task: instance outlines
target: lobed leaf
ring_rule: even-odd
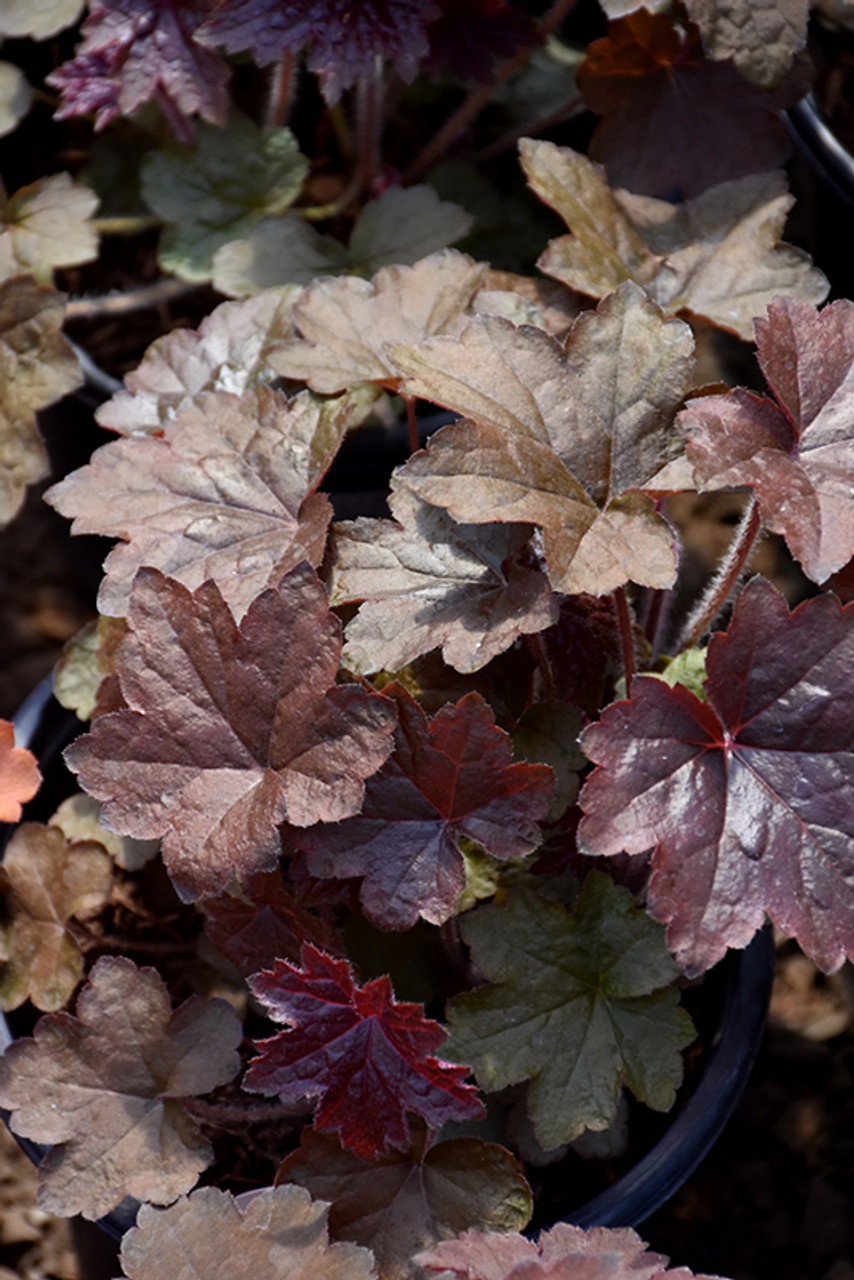
[[[19,823],[22,813],[22,805],[36,795],[42,779],[35,756],[28,749],[16,747],[14,725],[0,718],[0,822]]]
[[[625,1083],[638,1098],[659,1111],[670,1108],[682,1076],[681,1050],[694,1038],[694,1030],[672,984],[679,971],[664,946],[662,930],[634,905],[631,893],[594,871],[586,879],[574,911],[525,889],[512,891],[460,918],[460,928],[476,965],[490,984],[451,999],[447,1012],[451,1033],[448,1050],[455,1059],[469,1061],[482,1088],[492,1092],[528,1080],[528,1107],[537,1140],[547,1152],[575,1139],[585,1128],[601,1130],[613,1122],[621,1086]]]
[[[306,391],[289,402],[283,394],[261,386],[238,397],[219,391],[184,401],[160,437],[136,436],[112,442],[97,450],[90,462],[50,489],[45,499],[64,515],[74,518],[73,533],[96,533],[124,540],[108,554],[97,603],[102,613],[121,616],[126,612],[135,574],[142,565],[156,568],[193,590],[207,580],[215,582],[238,621],[262,590],[278,583],[303,560],[317,566],[323,556],[332,508],[328,499],[316,491],[357,411],[348,397],[323,402]]]
[[[250,877],[238,892],[233,890],[205,899],[199,904],[204,914],[206,933],[220,952],[245,974],[249,975],[274,964],[278,957],[299,961],[302,944],[307,942],[328,952],[337,948],[333,928],[301,905],[284,885],[281,870],[259,874]]]
[[[83,792],[76,792],[62,802],[49,821],[49,828],[58,829],[70,843],[94,842],[101,846],[116,865],[127,871],[138,870],[154,857],[159,850],[159,842],[151,840],[136,840],[118,835],[104,827],[101,818],[101,804]]]
[[[672,17],[640,11],[611,23],[606,37],[591,42],[576,76],[587,105],[602,117],[589,144],[589,158],[605,165],[611,186],[670,201],[696,197],[714,185],[779,167],[786,161],[792,148],[777,100],[746,81],[731,62],[709,62],[703,58],[695,28],[683,33],[675,28]]]
[[[470,1230],[455,1241],[446,1242],[418,1255],[416,1260],[430,1271],[438,1271],[454,1280],[556,1280],[563,1277],[581,1280],[721,1280],[715,1277],[696,1275],[685,1268],[669,1269],[667,1257],[647,1251],[645,1242],[630,1228],[615,1229],[596,1227],[586,1231],[570,1224],[558,1223],[534,1241],[518,1235]]]
[[[32,1037],[15,1041],[0,1058],[0,1105],[12,1111],[11,1130],[36,1142],[54,1144],[41,1164],[39,1202],[45,1212],[69,1217],[79,1213],[93,1221],[113,1209],[128,1194],[163,1205],[191,1188],[212,1157],[212,1149],[180,1100],[211,1090],[231,1080],[238,1070],[242,1023],[224,1000],[189,999],[172,1013],[166,988],[154,969],[139,969],[126,958],[104,957],[97,961],[78,1000],[76,1016],[61,1012],[41,1018]]]
[[[159,0],[90,0],[90,12],[83,26],[83,41],[77,47],[74,58],[47,76],[47,83],[61,92],[64,99],[56,115],[59,120],[96,111],[95,129],[100,131],[120,114],[128,116],[155,99],[180,137],[187,134],[186,117],[198,114],[208,123],[222,125],[228,110],[227,82],[230,70],[224,60],[201,46],[193,37],[212,8],[211,0],[171,0],[167,6]]]
[[[689,973],[702,972],[722,957],[728,947],[744,947],[768,914],[784,933],[793,936],[820,968],[831,971],[850,953],[854,926],[854,819],[850,798],[854,769],[854,605],[843,607],[830,594],[810,599],[789,614],[785,601],[769,583],[756,577],[739,597],[728,632],[714,635],[708,649],[704,702],[679,683],[672,689],[659,680],[637,680],[631,699],[613,704],[582,734],[582,746],[597,768],[583,787],[580,802],[585,814],[578,832],[581,850],[597,856],[653,850],[648,906],[655,918],[668,924],[668,944]]]
[[[414,341],[436,333],[458,333],[465,323],[467,309],[487,267],[451,249],[430,255],[412,266],[385,266],[369,282],[353,277],[319,279],[307,288],[293,309],[293,321],[302,338],[275,346],[269,356],[272,369],[286,377],[305,381],[311,389],[322,394],[334,394],[360,382],[378,382],[396,389],[400,375],[385,353],[384,345],[395,340]]]
[[[16,830],[5,850],[0,876],[4,918],[0,927],[0,1008],[6,1011],[18,1008],[28,998],[40,1010],[48,1012],[62,1008],[71,997],[83,971],[83,955],[67,922],[96,914],[105,905],[112,885],[111,862],[105,850],[91,839],[70,842],[60,830],[27,822]]]
[[[260,66],[276,63],[288,51],[296,52],[307,46],[306,64],[319,77],[322,91],[329,105],[337,103],[343,90],[374,74],[378,57],[392,61],[400,77],[410,82],[427,47],[425,24],[439,14],[431,0],[361,0],[342,9],[339,0],[290,0],[285,12],[277,0],[223,0],[199,34],[201,42],[225,47],[230,53],[249,51]]]
[[[30,37],[37,40],[46,39],[77,22],[86,0],[43,0],[35,5],[29,0],[4,0],[3,11],[0,15],[0,36],[12,38]]]
[[[239,396],[254,386],[272,381],[273,375],[265,360],[270,343],[293,336],[289,310],[300,292],[298,288],[271,289],[250,300],[223,303],[203,319],[198,329],[176,329],[152,342],[138,367],[125,376],[125,390],[119,391],[95,412],[99,425],[125,435],[162,432],[187,399],[196,400],[208,392],[228,392]]]
[[[197,144],[175,143],[147,155],[141,169],[142,192],[147,204],[169,224],[161,239],[159,255],[161,266],[187,280],[200,281],[211,279],[213,255],[221,245],[242,235],[263,215],[283,212],[292,205],[300,193],[309,168],[292,132],[286,128],[259,128],[252,120],[235,110],[224,125],[199,125]]]
[[[452,244],[469,232],[474,219],[457,204],[440,200],[434,188],[425,184],[407,188],[391,187],[376,199],[366,203],[355,220],[348,247],[329,235],[321,235],[303,218],[294,213],[262,220],[242,239],[223,244],[214,257],[214,285],[222,292],[232,295],[256,294],[269,286],[289,283],[309,285],[315,277],[351,273],[369,278],[386,265],[413,265],[419,260]]]
[[[544,272],[593,297],[601,297],[633,279],[667,314],[688,313],[750,340],[753,320],[777,294],[790,294],[817,305],[827,295],[828,283],[803,252],[779,241],[792,202],[782,173],[757,174],[720,184],[681,204],[610,190],[601,167],[574,151],[547,142],[523,139],[520,145],[522,165],[532,190],[565,219],[573,234],[552,240],[537,263]]]
[[[475,319],[458,338],[435,338],[412,347],[389,343],[388,354],[407,376],[402,390],[445,405],[468,417],[439,431],[428,446],[395,473],[397,482],[462,522],[530,522],[541,527],[547,574],[556,592],[604,594],[629,580],[660,587],[675,580],[676,562],[672,531],[656,512],[649,494],[679,486],[686,468],[670,423],[691,381],[693,341],[688,327],[665,319],[638,287],[628,282],[596,308],[577,317],[565,347],[539,329],[494,318]]]
[[[329,585],[332,605],[363,600],[358,613],[347,625],[344,664],[356,672],[395,671],[441,644],[443,660],[460,672],[478,671],[522,635],[540,631],[555,619],[555,603],[547,578],[535,563],[528,545],[533,531],[531,525],[461,525],[440,508],[426,504],[405,488],[394,489],[388,503],[395,521],[363,518],[333,525]]]
[[[725,395],[698,398],[679,415],[678,424],[688,437],[687,453],[702,489],[748,486],[754,487],[766,527],[783,535],[808,577],[822,583],[854,556],[854,430],[850,414],[854,399],[854,303],[841,299],[818,311],[794,298],[776,298],[769,306],[766,318],[755,321],[757,356],[773,398],[738,389]]]
[[[370,1161],[392,1148],[407,1151],[410,1141],[407,1112],[422,1117],[433,1130],[449,1120],[479,1119],[484,1111],[473,1086],[463,1083],[468,1069],[432,1057],[446,1037],[441,1025],[424,1017],[422,1005],[395,1002],[389,978],[384,976],[357,987],[349,962],[329,956],[307,944],[303,949],[301,969],[283,960],[250,980],[250,988],[274,1020],[286,1023],[290,1028],[255,1044],[261,1053],[248,1065],[243,1088],[293,1102],[316,1098],[315,1126],[338,1134],[344,1147]]]
[[[302,1188],[287,1186],[261,1190],[242,1207],[229,1192],[212,1187],[201,1188],[162,1211],[143,1205],[135,1226],[122,1238],[121,1261],[126,1280],[225,1280],[256,1280],[283,1276],[290,1280],[377,1280],[369,1251],[350,1244],[329,1244],[326,1223],[328,1205],[313,1202]]]
[[[330,1201],[329,1227],[333,1237],[363,1245],[372,1251],[382,1280],[417,1280],[424,1275],[412,1255],[473,1227],[504,1232],[524,1229],[532,1211],[531,1193],[518,1162],[502,1147],[469,1137],[430,1143],[423,1125],[414,1124],[412,1142],[407,1152],[391,1151],[369,1162],[343,1149],[335,1138],[307,1128],[302,1132],[299,1149],[285,1159],[277,1175],[277,1185],[297,1183],[318,1198]]]
[[[545,817],[555,785],[551,766],[512,761],[512,741],[495,723],[491,708],[475,691],[429,717],[401,684],[390,684],[383,693],[397,703],[398,715],[393,754],[367,784],[361,813],[333,825],[319,825],[293,834],[294,843],[306,853],[310,874],[323,878],[363,877],[359,898],[366,916],[384,930],[409,929],[420,917],[439,925],[452,916],[466,880],[460,842],[474,840],[490,857],[501,860],[523,857],[539,846],[541,834],[538,822]]]
[[[60,332],[64,317],[63,299],[60,294],[25,277],[0,282],[0,525],[7,523],[19,510],[27,486],[48,474],[48,458],[37,427],[36,413],[79,385],[81,380],[78,363]]]
[[[686,0],[686,8],[690,19],[699,26],[707,56],[717,60],[732,58],[734,64],[746,79],[766,88],[778,86],[788,72],[794,58],[806,45],[810,0],[776,0],[772,3],[756,3],[752,0]]]
[[[98,252],[98,237],[93,218],[99,202],[95,193],[87,187],[73,182],[69,174],[61,173],[42,178],[7,197],[0,184],[0,279],[29,274],[40,284],[51,284],[55,267],[76,265],[94,260]]]
[[[116,832],[143,838],[163,837],[163,857],[178,892],[185,900],[216,894],[236,875],[239,880],[276,866],[280,853],[279,825],[336,821],[359,810],[366,778],[380,766],[390,749],[395,707],[386,699],[353,686],[335,686],[341,647],[341,626],[328,609],[325,590],[304,564],[254,601],[238,627],[215,584],[207,581],[194,594],[152,569],[140,572],[130,603],[128,635],[117,659],[117,673],[127,708],[98,717],[91,731],[66,751],[66,759],[89,793],[104,802],[104,818]]]

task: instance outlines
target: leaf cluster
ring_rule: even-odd
[[[54,282],[97,256],[98,233],[149,236],[149,265],[209,299],[201,323],[160,333],[96,417],[115,437],[46,494],[75,532],[111,538],[94,622],[62,658],[56,692],[89,725],[64,755],[81,789],[46,825],[26,822],[8,844],[0,877],[0,1006],[45,1014],[0,1060],[0,1101],[18,1134],[47,1145],[39,1195],[47,1211],[95,1218],[119,1206],[139,1214],[121,1254],[127,1280],[265,1275],[421,1280],[428,1272],[486,1280],[554,1275],[678,1277],[630,1231],[584,1233],[563,1225],[530,1242],[531,1168],[572,1158],[592,1131],[615,1145],[627,1099],[665,1113],[682,1088],[683,1052],[696,1036],[680,992],[770,920],[828,973],[854,956],[854,606],[844,586],[854,555],[854,302],[836,299],[806,253],[780,240],[790,206],[780,111],[801,86],[808,6],[689,0],[673,12],[602,0],[608,24],[570,47],[553,37],[563,11],[501,0],[297,0],[91,0],[50,0],[31,16],[15,2],[0,19],[0,35],[43,39],[79,23],[73,55],[48,76],[61,120],[86,116],[137,148],[138,215],[95,222],[97,198],[81,177],[43,175],[0,201],[0,520],[48,466],[34,416],[79,380]],[[523,182],[505,201],[511,240],[537,239],[539,278],[517,273],[512,248],[491,267],[483,244],[502,244],[488,157],[506,144],[489,123],[451,199],[431,167],[503,81],[492,106],[519,148]],[[687,576],[670,498],[695,491],[740,493],[745,512],[719,571],[680,617]],[[548,68],[566,92],[547,117],[587,108],[600,118],[586,154],[512,113],[532,99],[531,68]],[[384,504],[340,512],[340,470],[371,429],[405,443],[397,466],[373,458]],[[0,722],[0,819],[16,822],[39,784],[36,762]],[[237,1132],[247,1154],[261,1130],[276,1153],[250,1202],[212,1186]],[[768,392],[705,382],[712,329],[753,350]],[[795,601],[746,568],[763,532],[780,535],[809,585]],[[432,120],[455,77],[482,81],[425,147],[395,121],[395,103]],[[321,90],[287,114],[301,61]],[[247,66],[267,78],[265,108],[240,79]],[[108,142],[88,174],[120,163]]]

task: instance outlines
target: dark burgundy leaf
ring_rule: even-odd
[[[201,46],[192,38],[213,8],[213,0],[94,0],[75,58],[47,77],[48,83],[62,92],[64,98],[57,116],[62,119],[96,110],[96,128],[101,129],[119,114],[128,115],[152,99],[158,100],[182,133],[181,118],[198,114],[212,124],[223,124],[228,111],[227,82],[230,70],[222,58]]]
[[[405,1151],[411,1142],[407,1111],[422,1117],[433,1130],[449,1120],[479,1119],[484,1113],[475,1088],[464,1083],[469,1068],[444,1062],[432,1056],[447,1037],[443,1027],[425,1017],[421,1005],[396,1002],[387,976],[357,987],[348,961],[333,958],[306,944],[300,969],[281,959],[272,970],[258,974],[249,982],[254,994],[266,1006],[272,1019],[288,1024],[289,1029],[256,1044],[261,1054],[251,1063],[244,1080],[244,1088],[289,1102],[317,1098],[316,1128],[337,1132],[344,1147],[369,1160],[393,1147]]]
[[[361,899],[365,914],[383,929],[407,929],[420,917],[438,925],[450,917],[465,883],[464,863],[458,846],[463,837],[474,841],[491,856],[500,860],[527,855],[537,847],[541,837],[538,821],[546,816],[554,785],[553,770],[544,764],[512,763],[511,739],[495,725],[492,710],[476,692],[444,707],[431,719],[401,685],[391,684],[382,691],[397,702],[398,718],[393,755],[367,786],[362,812],[348,820],[292,833],[293,841],[308,854],[307,865],[313,875],[343,878],[363,875]]]
[[[655,678],[636,681],[631,699],[613,704],[581,737],[584,750],[598,766],[583,789],[579,843],[588,854],[638,853],[653,847],[649,910],[668,926],[668,943],[689,972],[698,973],[715,963],[729,946],[744,947],[768,914],[823,970],[834,970],[854,949],[854,806],[851,802],[854,767],[854,610],[829,594],[810,599],[789,615],[785,601],[768,582],[756,577],[738,600],[728,632],[713,637],[708,653],[705,703],[681,685],[670,687]]]
[[[790,152],[788,137],[776,100],[743,79],[730,62],[706,62],[695,33],[682,37],[667,16],[640,10],[612,23],[607,37],[590,44],[577,81],[589,107],[604,117],[594,132],[589,151],[590,158],[605,164],[611,185],[644,195],[673,200],[692,198],[719,183],[781,166]]]
[[[767,317],[755,321],[757,355],[774,399],[738,389],[726,395],[697,397],[677,419],[688,437],[687,452],[699,484],[708,490],[752,485],[768,528],[783,535],[808,577],[822,583],[854,555],[854,393],[851,388],[854,368],[854,303],[842,298],[819,311],[793,297],[778,297],[769,304]]]
[[[225,893],[204,900],[199,904],[205,915],[207,933],[219,951],[246,974],[254,973],[273,964],[279,956],[298,960],[303,943],[308,941],[328,951],[336,949],[331,930],[317,917],[298,903],[284,885],[279,869],[272,872],[255,874],[245,882],[240,895]]]
[[[290,0],[286,6],[279,0],[224,0],[198,36],[204,43],[223,46],[231,53],[249,51],[260,65],[275,64],[286,50],[296,52],[307,46],[307,66],[319,76],[326,101],[335,104],[342,92],[361,78],[373,75],[377,56],[391,61],[402,78],[411,81],[427,48],[426,24],[439,13],[430,0]]]

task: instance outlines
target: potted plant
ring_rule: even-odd
[[[45,464],[32,416],[78,376],[61,330],[175,297],[204,317],[158,336],[96,416],[114,438],[46,495],[77,531],[111,538],[94,622],[58,664],[57,696],[92,725],[65,752],[74,792],[13,834],[4,857],[3,1008],[38,1011],[0,1060],[0,1100],[16,1133],[51,1148],[42,1162],[41,1203],[52,1213],[139,1216],[121,1252],[126,1276],[270,1273],[417,1275],[419,1268],[497,1279],[573,1265],[664,1273],[633,1233],[554,1226],[534,1245],[517,1232],[554,1221],[580,1151],[635,1152],[637,1103],[664,1112],[675,1102],[697,1032],[688,1010],[700,978],[772,920],[827,971],[854,953],[850,566],[854,545],[848,386],[854,355],[854,303],[822,304],[829,286],[804,253],[780,241],[788,207],[780,108],[802,86],[804,29],[767,34],[754,14],[737,39],[697,7],[616,17],[602,33],[560,27],[572,5],[374,3],[346,6],[112,0],[91,5],[73,55],[47,75],[65,119],[90,115],[120,142],[94,148],[85,175],[113,201],[99,228],[131,239],[148,273],[131,297],[65,304],[47,281],[96,254],[95,196],[82,179],[43,177],[8,198],[0,244],[8,265],[5,357],[21,395],[8,409],[7,513]],[[691,601],[673,498],[696,491],[738,494],[742,513],[721,566]],[[481,215],[501,257],[485,261],[467,210],[445,198],[497,155],[502,182],[512,133],[531,201],[509,191],[509,231]],[[489,96],[528,99],[547,73],[560,79],[559,103],[539,104],[546,128],[587,106],[602,117],[585,151],[507,114],[473,125]],[[0,744],[0,817],[15,822],[37,787],[36,759],[6,729]],[[719,153],[672,109],[685,95],[750,122],[746,145]],[[784,539],[809,588],[795,607],[750,563],[763,530]],[[407,441],[398,460],[370,459],[370,505],[334,476],[346,449],[395,435],[399,418]],[[727,387],[710,333],[754,343],[765,390]],[[535,278],[514,255],[538,198],[564,221],[545,224]],[[50,21],[13,10],[3,34],[46,36],[74,19],[80,6],[55,4]],[[406,164],[415,105],[437,132]],[[245,67],[270,66],[266,125]],[[443,73],[484,78],[460,104]],[[319,81],[294,98],[300,52]],[[432,167],[462,137],[453,167]]]

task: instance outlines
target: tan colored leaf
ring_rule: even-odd
[[[373,1252],[382,1280],[413,1280],[424,1275],[412,1255],[475,1226],[498,1231],[522,1230],[531,1214],[531,1193],[518,1163],[505,1148],[470,1137],[452,1139],[429,1145],[424,1124],[413,1123],[413,1141],[409,1152],[392,1151],[370,1162],[342,1149],[336,1137],[308,1129],[303,1131],[300,1148],[285,1160],[277,1176],[277,1184],[300,1184],[313,1195],[331,1201],[329,1226],[333,1237],[366,1246]]]
[[[19,509],[26,486],[44,477],[48,471],[48,460],[36,423],[36,412],[75,388],[81,381],[78,363],[60,334],[64,313],[63,300],[60,294],[27,278],[18,278],[0,282],[0,525],[8,522]]]
[[[4,0],[3,9],[0,19],[0,36],[17,38],[30,37],[39,40],[46,39],[76,22],[84,6],[84,0],[17,0]]]
[[[794,56],[806,46],[809,0],[686,0],[686,8],[690,17],[700,28],[704,49],[708,57],[715,60],[733,59],[735,65],[747,79],[765,88],[777,87],[783,79],[791,66]]]
[[[347,641],[342,657],[345,665],[357,672],[394,671],[441,644],[445,662],[464,673],[479,670],[522,635],[540,631],[555,621],[556,611],[548,581],[527,550],[533,527],[462,525],[452,520],[440,507],[427,505],[406,489],[396,489],[389,502],[395,520],[362,519],[335,524],[329,595],[333,605],[358,600],[365,602],[346,628]]]
[[[159,849],[159,842],[154,840],[138,840],[109,831],[100,820],[102,806],[98,801],[82,792],[78,792],[64,800],[49,820],[49,827],[59,829],[69,842],[93,841],[100,845],[117,865],[127,871],[137,870],[152,858]]]
[[[273,379],[266,357],[270,344],[294,336],[289,311],[302,291],[293,285],[269,290],[245,301],[223,303],[202,321],[198,329],[177,329],[153,341],[138,368],[125,377],[126,390],[120,391],[97,410],[96,417],[101,425],[122,434],[161,433],[185,399],[194,399],[212,390],[240,394],[253,386]]]
[[[399,482],[462,522],[530,522],[542,528],[547,573],[554,588],[561,592],[603,594],[630,580],[653,586],[670,585],[677,572],[672,531],[655,512],[648,493],[658,492],[665,469],[670,476],[682,450],[670,425],[691,381],[693,341],[687,325],[666,320],[637,286],[627,282],[596,309],[577,318],[565,348],[540,330],[495,319],[475,320],[458,339],[436,338],[411,348],[389,343],[389,355],[407,376],[403,390],[435,401],[471,418],[444,428],[396,474]]]
[[[367,1250],[351,1244],[329,1244],[326,1222],[328,1205],[316,1202],[300,1187],[286,1186],[262,1190],[242,1208],[228,1192],[205,1186],[162,1211],[143,1205],[135,1226],[122,1240],[121,1265],[129,1280],[235,1280],[375,1280],[372,1256]]]
[[[779,241],[792,200],[781,172],[757,174],[721,184],[680,205],[609,189],[603,169],[578,153],[548,142],[525,139],[520,145],[523,166],[532,189],[567,221],[572,234],[552,240],[538,262],[542,270],[581,292],[599,298],[631,278],[669,315],[688,312],[750,341],[753,317],[764,313],[773,296],[786,293],[817,305],[827,295],[828,283],[803,252]]]
[[[129,1195],[163,1205],[191,1188],[213,1155],[197,1124],[183,1107],[180,1100],[207,1092],[231,1080],[239,1068],[238,1048],[243,1026],[226,1001],[190,998],[172,1013],[166,988],[154,969],[139,969],[126,958],[104,957],[97,962],[79,998],[76,1017],[66,1013],[49,1014],[38,1022],[33,1038],[17,1040],[0,1058],[0,1104],[11,1111],[13,1132],[53,1147],[41,1164],[39,1202],[46,1213],[95,1219],[106,1214]]]
[[[41,776],[35,757],[28,749],[15,747],[15,733],[11,723],[0,719],[0,822],[18,822],[21,817],[23,804],[35,795],[41,782]]]
[[[40,179],[7,198],[0,186],[0,280],[27,273],[41,283],[50,285],[55,267],[76,265],[94,260],[98,251],[98,235],[92,218],[100,201],[90,188],[74,183],[69,174],[61,173]]]
[[[182,405],[161,437],[137,436],[109,443],[95,453],[90,463],[48,490],[45,499],[73,521],[74,533],[95,533],[125,539],[108,555],[98,598],[99,610],[112,616],[125,614],[134,577],[141,565],[157,568],[193,590],[207,580],[215,581],[238,620],[261,591],[278,582],[301,561],[320,564],[332,511],[328,498],[315,492],[355,414],[349,396],[326,402],[305,391],[289,402],[283,394],[262,386],[239,397],[223,392],[207,393]]]
[[[305,381],[315,391],[329,395],[361,382],[378,382],[395,388],[400,376],[384,352],[384,343],[394,341],[414,342],[436,333],[458,333],[467,319],[467,309],[487,267],[454,250],[444,250],[426,257],[412,266],[386,266],[369,281],[354,277],[322,278],[307,288],[293,310],[293,321],[302,339],[273,346],[268,363],[282,376]]]
[[[17,66],[7,61],[0,61],[0,138],[14,131],[20,121],[29,111],[32,100],[32,90],[23,72]]]
[[[16,831],[5,851],[0,881],[5,901],[5,918],[0,929],[0,958],[4,962],[0,978],[0,1005],[5,1011],[17,1008],[28,998],[40,1009],[47,1012],[62,1008],[72,995],[83,970],[83,957],[67,922],[73,917],[83,919],[98,912],[107,900],[111,886],[111,862],[103,847],[91,841],[69,843],[61,831],[27,822]]]
[[[54,668],[53,681],[54,695],[61,705],[75,712],[80,720],[87,721],[113,707],[103,705],[113,683],[116,651],[126,632],[125,619],[101,616],[87,623],[66,643]]]

